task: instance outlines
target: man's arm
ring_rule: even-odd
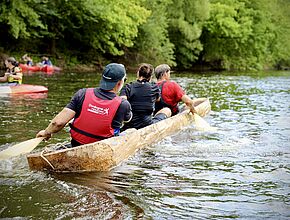
[[[45,137],[47,141],[50,137],[51,137],[53,133],[57,133],[58,131],[62,130],[69,121],[74,118],[75,114],[75,111],[65,107],[51,122],[45,130],[41,130],[36,136],[37,137]]]
[[[12,75],[11,73],[10,77],[12,77],[12,78],[17,80],[22,79],[22,73],[16,73],[16,75]]]
[[[15,75],[11,74],[10,76],[14,79],[19,80],[21,80],[23,76],[21,69],[19,67],[15,67]]]
[[[131,84],[127,84],[121,89],[120,93],[120,97],[126,100],[128,100],[131,88]]]
[[[210,104],[208,105],[204,108],[201,108],[197,110],[197,114],[203,117],[208,114],[211,110],[211,106]],[[197,98],[193,100],[193,106],[196,106],[206,101],[208,99],[206,98]]]
[[[184,94],[181,99],[190,109],[190,110],[193,114],[197,112],[196,111],[194,107],[194,102],[188,95]]]
[[[0,82],[7,82],[8,80],[8,75],[11,75],[8,73],[4,73],[6,74],[2,77],[0,77]]]

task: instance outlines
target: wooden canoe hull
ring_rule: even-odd
[[[45,153],[36,153],[28,155],[27,158],[30,169],[35,170],[45,170],[57,172],[77,172],[100,171],[107,171],[118,165],[132,155],[139,149],[161,140],[165,137],[176,132],[183,127],[192,123],[194,118],[192,114],[187,111],[167,119],[138,130],[134,129],[129,129],[122,134],[122,136],[114,137],[101,141],[76,147]],[[199,112],[207,111],[210,106],[208,99],[205,99],[201,104],[196,107]]]

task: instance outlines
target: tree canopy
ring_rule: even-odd
[[[122,60],[132,65],[143,62],[155,64],[167,63],[178,68],[193,68],[196,64],[205,63],[219,68],[234,69],[259,69],[283,63],[290,64],[290,4],[289,0],[197,0],[193,1],[181,0],[75,0],[68,1],[45,0],[10,0],[0,2],[0,50],[12,52],[27,52],[33,54],[49,54],[53,56],[60,54],[80,60],[92,62],[101,62],[117,60]]]

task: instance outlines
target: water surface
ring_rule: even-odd
[[[205,118],[212,126],[219,127],[216,132],[200,132],[192,125],[158,143],[141,150],[110,172],[102,172],[75,174],[52,174],[30,171],[24,155],[0,162],[0,218],[47,219],[69,219],[73,218],[98,219],[258,219],[289,219],[290,215],[290,164],[290,72],[262,72],[258,73],[175,73],[172,78],[183,86],[192,97],[209,97],[212,105],[212,113]],[[49,87],[48,96],[8,96],[0,97],[0,149],[4,149],[14,144],[34,137],[37,132],[46,127],[50,120],[67,104],[74,93],[82,87],[92,87],[98,84],[101,76],[97,73],[61,73],[50,75],[38,73],[25,76],[24,83],[44,85]],[[50,144],[69,140],[68,130],[65,129],[52,137]],[[130,74],[129,81],[135,80],[135,76]],[[44,143],[38,147],[43,149]]]

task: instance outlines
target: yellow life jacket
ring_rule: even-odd
[[[14,67],[11,71],[8,72],[12,73],[8,76],[8,83],[15,83],[22,84],[22,69],[18,67]],[[21,78],[19,79],[15,79],[11,76],[13,75],[21,75]]]

